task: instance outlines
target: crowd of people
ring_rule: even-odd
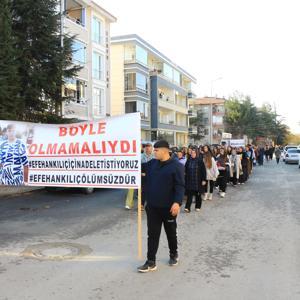
[[[142,152],[142,205],[145,208],[147,216],[148,238],[147,259],[145,263],[138,267],[138,272],[144,273],[157,270],[156,258],[162,226],[163,226],[168,240],[169,252],[169,266],[177,266],[179,259],[177,237],[177,222],[176,220],[183,204],[184,210],[188,215],[192,209],[193,198],[195,197],[195,211],[200,213],[202,205],[202,201],[212,201],[214,196],[214,191],[217,190],[221,198],[225,198],[228,185],[232,185],[235,189],[238,185],[243,185],[249,180],[256,162],[257,158],[261,159],[261,148],[257,148],[249,144],[244,147],[239,147],[235,148],[218,145],[212,147],[208,145],[200,146],[194,146],[170,149],[168,141],[160,140],[155,143],[153,147],[151,142],[143,145]],[[126,199],[126,208],[129,209],[133,208],[133,204],[134,190],[129,190]]]
[[[185,212],[190,212],[193,199],[195,196],[196,211],[200,211],[202,205],[202,201],[212,201],[215,189],[221,198],[225,198],[228,184],[234,187],[240,185],[244,185],[248,180],[257,161],[260,156],[260,149],[249,144],[245,147],[234,148],[229,146],[220,146],[222,145],[212,146],[207,145],[201,146],[192,146],[179,148],[175,147],[169,149],[170,156],[179,161],[180,164],[184,166],[185,180]],[[155,159],[153,146],[150,142],[143,145],[141,157],[142,167],[151,160]],[[133,199],[137,197],[137,193],[133,190],[129,190],[126,199],[125,207],[129,209],[133,208],[134,203]],[[146,176],[142,176],[142,208],[144,208],[145,200]]]

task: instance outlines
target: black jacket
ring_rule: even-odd
[[[145,196],[148,206],[150,207],[171,208],[174,202],[175,202],[181,205],[183,200],[185,187],[184,176],[184,167],[175,157],[171,157],[168,161],[164,162],[154,159],[142,165],[142,172],[146,174]]]
[[[195,191],[202,193],[204,192],[204,189],[202,185],[202,181],[206,181],[206,168],[205,166],[202,158],[198,158],[192,159],[194,158],[189,158],[186,163],[185,168],[185,172],[186,190]]]

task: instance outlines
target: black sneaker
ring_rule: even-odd
[[[147,260],[144,265],[141,266],[137,268],[138,272],[145,273],[150,272],[148,271],[153,271],[157,270],[157,267],[155,262],[153,261],[149,261]]]
[[[174,255],[176,256],[170,256],[169,262],[169,266],[177,266],[178,265],[178,261],[179,261],[178,255]]]

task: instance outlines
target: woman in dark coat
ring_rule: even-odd
[[[239,149],[239,153],[241,157],[242,172],[242,176],[240,176],[239,181],[242,185],[243,184],[247,181],[249,176],[248,169],[248,164],[249,158],[247,154],[247,153],[243,147],[240,147]]]
[[[185,167],[185,176],[187,200],[185,207],[185,212],[190,213],[193,196],[197,197],[196,198],[196,211],[200,211],[202,205],[202,201],[201,194],[205,193],[204,188],[206,181],[206,169],[203,160],[198,158],[196,149],[192,149],[190,158],[187,161]]]

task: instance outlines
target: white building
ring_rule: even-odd
[[[76,118],[82,120],[91,120],[100,118],[111,114],[110,87],[110,24],[117,19],[101,7],[95,1],[89,0],[61,0],[61,10],[63,13],[62,22],[62,26],[64,33],[76,37],[73,45],[74,51],[73,58],[73,63],[83,66],[76,78],[68,79],[66,84],[63,88],[63,95],[72,98],[63,103],[62,111],[64,118]]]

